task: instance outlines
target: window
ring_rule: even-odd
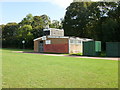
[[[72,40],[70,40],[70,43],[73,44],[75,42]]]
[[[77,40],[74,39],[70,40],[71,45],[72,44],[75,44],[77,42],[75,41]]]
[[[70,39],[70,43],[73,44],[81,44],[81,40],[72,39],[71,41]]]
[[[77,44],[81,44],[81,40],[77,40],[76,42]]]
[[[47,40],[46,39],[45,44],[51,44],[51,40]]]
[[[44,31],[44,35],[47,36],[45,35],[50,35],[50,31]]]
[[[46,36],[44,36],[43,35],[42,40],[46,40]]]

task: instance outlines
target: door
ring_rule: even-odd
[[[39,44],[39,52],[44,52],[43,45],[43,41],[40,41]]]

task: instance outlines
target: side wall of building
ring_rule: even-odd
[[[41,39],[35,40],[34,43],[34,52],[40,52],[40,49],[39,44],[41,40],[42,42],[42,37]],[[44,41],[43,42],[44,44]]]
[[[51,44],[44,44],[44,52],[48,52],[57,53],[69,53],[69,47],[68,38],[49,38],[46,40],[50,40],[51,42]]]
[[[44,52],[59,53],[69,53],[68,50],[68,44],[52,44],[46,45],[45,43],[44,48]]]
[[[34,52],[39,52],[38,46],[39,48],[39,42],[38,41],[34,41]]]
[[[69,53],[83,53],[83,46],[80,44],[70,44],[69,47],[69,51],[70,49]]]
[[[55,29],[51,29],[50,33],[52,37],[53,36],[64,36],[64,30]]]
[[[83,41],[75,38],[70,38],[69,41],[69,53],[83,53]]]

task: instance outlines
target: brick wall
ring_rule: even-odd
[[[44,52],[48,52],[57,53],[69,53],[68,48],[69,50],[68,44],[47,44],[49,45],[44,45]]]
[[[49,38],[46,40],[51,40],[51,44],[63,44],[68,43],[68,38]]]

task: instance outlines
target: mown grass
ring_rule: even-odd
[[[117,88],[118,86],[118,61],[107,60],[83,59],[71,57],[50,56],[34,54],[16,53],[11,51],[18,51],[14,49],[3,49],[2,63],[3,77],[3,88]]]

